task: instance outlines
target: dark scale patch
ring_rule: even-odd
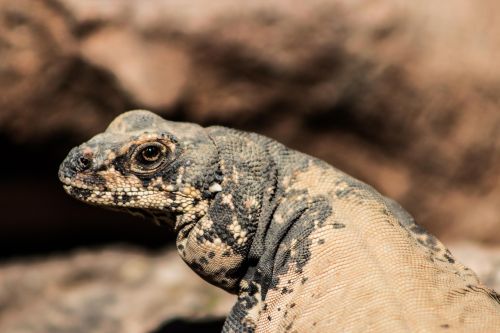
[[[243,265],[238,265],[238,266],[228,269],[225,273],[225,277],[226,277],[233,280],[240,280],[242,276],[246,273],[247,269],[247,267]]]
[[[211,251],[210,251],[207,256],[209,257],[207,258],[211,258],[210,259],[215,257],[215,252]]]
[[[201,264],[207,265],[209,263],[207,259],[206,258],[202,256],[199,260]]]
[[[125,203],[130,201],[131,199],[130,195],[122,194],[113,193],[113,202],[116,204],[121,203]]]
[[[447,251],[444,255],[444,256],[448,262],[452,264],[455,263],[455,260],[451,255],[448,250]]]
[[[107,190],[106,185],[107,182],[105,178],[101,175],[97,173],[97,170],[96,173],[93,173],[90,178],[86,180],[86,181],[94,186],[98,186],[100,189],[101,190]]]
[[[130,163],[130,156],[127,154],[123,154],[116,157],[115,158],[112,162],[112,164],[115,170],[119,172],[121,175],[125,176],[130,174],[128,167]],[[131,150],[135,149],[136,145],[131,145]]]
[[[88,189],[85,189],[73,187],[71,189],[71,195],[80,199],[87,200],[85,199],[89,198],[92,193],[92,191]]]
[[[102,164],[98,166],[97,166],[94,171],[96,172],[96,175],[98,175],[97,172],[99,172],[107,170],[109,166],[106,164]]]
[[[203,267],[199,264],[196,262],[192,262],[189,264],[191,268],[197,272],[201,272],[203,271]]]
[[[229,280],[225,279],[221,279],[220,282],[221,286],[229,286],[230,284]]]
[[[416,234],[423,235],[427,235],[428,233],[425,228],[417,224],[413,224],[410,229],[410,230]]]
[[[441,328],[445,328],[446,329],[450,328],[450,325],[448,324],[444,324],[440,325]]]
[[[325,243],[325,240],[323,239],[319,239],[318,242],[319,245],[321,245]]]
[[[495,291],[493,290],[489,290],[487,293],[490,298],[491,298],[499,304],[500,304],[500,294],[499,294]]]
[[[341,229],[346,227],[345,224],[336,222],[337,223],[333,223],[332,226],[335,229]]]
[[[308,278],[309,277],[302,277],[301,282],[301,284],[305,284],[307,282]]]
[[[434,252],[439,252],[440,250],[440,248],[436,245],[438,245],[437,240],[435,237],[429,234],[425,234],[427,235],[423,235],[417,238],[418,243],[426,247]]]
[[[148,187],[151,181],[154,177],[155,176],[151,176],[143,177],[139,176],[138,178],[139,178],[141,182],[143,187],[146,188]]]
[[[428,247],[433,249],[437,249],[437,239],[433,236],[429,234],[425,236],[425,241]]]
[[[256,282],[251,281],[250,283],[249,281],[249,288],[248,292],[250,296],[253,296],[258,293],[259,289],[259,287]]]
[[[495,301],[500,304],[500,295],[495,291],[487,288],[468,284],[465,289],[464,287],[462,290],[464,295],[465,294],[469,292],[475,292],[482,293],[487,295]]]
[[[123,203],[129,202],[132,199],[131,196],[127,195],[128,194],[123,194],[122,197],[121,202],[122,200],[122,204]]]

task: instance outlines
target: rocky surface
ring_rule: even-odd
[[[66,256],[58,256],[45,259],[33,259],[0,265],[0,332],[19,333],[70,333],[109,333],[113,332],[134,333],[191,332],[220,332],[224,317],[235,300],[233,296],[206,283],[199,278],[185,265],[174,251],[169,251],[153,254],[125,248],[109,248],[101,250],[78,251]]]

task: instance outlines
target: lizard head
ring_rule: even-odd
[[[219,182],[217,150],[203,128],[194,124],[167,121],[149,111],[138,110],[127,112],[116,118],[103,133],[97,135],[81,145],[73,148],[60,166],[59,177],[67,193],[74,197],[87,203],[128,211],[154,217],[157,222],[172,222],[175,216],[181,214],[190,219],[195,219],[205,214],[209,200],[220,188]]]

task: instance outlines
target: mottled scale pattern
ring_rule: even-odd
[[[167,121],[149,111],[138,110],[125,113],[116,118],[105,131],[72,150],[61,165],[59,175],[68,194],[87,203],[147,216],[176,233],[178,252],[185,262],[206,281],[237,295],[237,301],[222,328],[225,332],[500,332],[500,297],[496,292],[482,285],[472,271],[458,262],[440,241],[420,227],[400,205],[370,187],[320,160],[290,149],[275,141],[259,135],[216,126],[204,128],[194,124]]]

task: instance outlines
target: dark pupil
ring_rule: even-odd
[[[160,151],[158,147],[152,146],[145,148],[142,152],[142,157],[147,161],[154,161],[158,159]]]

